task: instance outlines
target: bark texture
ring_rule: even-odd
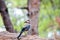
[[[7,31],[11,32],[15,32],[13,28],[13,26],[10,20],[9,13],[8,15],[8,10],[6,6],[4,1],[2,0],[0,0],[0,11],[3,21],[4,24]]]
[[[30,21],[31,27],[28,33],[29,34],[34,35],[38,35],[38,20],[40,7],[40,0],[28,0],[28,13],[29,11],[28,16]]]

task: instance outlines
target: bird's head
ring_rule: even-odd
[[[28,20],[23,23],[30,23],[30,20]]]

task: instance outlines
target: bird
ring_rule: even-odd
[[[25,27],[23,27],[20,33],[17,38],[18,40],[19,38],[22,34],[24,32],[29,30],[30,28],[30,24],[29,24],[27,20],[25,23],[28,23]]]

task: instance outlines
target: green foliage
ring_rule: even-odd
[[[45,36],[43,37],[48,36],[46,34],[51,30],[52,31],[49,25],[52,23],[52,25],[55,25],[56,27],[57,24],[55,20],[56,15],[57,16],[60,16],[60,5],[59,7],[60,0],[53,0],[53,3],[51,3],[51,0],[42,0],[40,6],[40,12],[39,21],[39,25],[38,23],[39,28],[38,29],[40,37],[41,36]],[[44,32],[45,32],[45,33],[44,34]]]
[[[27,0],[6,0],[7,2],[11,2],[12,3],[12,7],[20,7],[27,6]]]
[[[20,24],[18,25],[14,25],[14,29],[20,32],[20,31],[24,25],[24,22],[20,22]]]
[[[0,16],[0,27],[4,26],[3,25],[3,21],[1,15]]]

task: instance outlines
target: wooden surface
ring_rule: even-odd
[[[4,32],[0,32],[0,40],[17,40],[19,39],[15,38],[20,34],[18,33],[14,33]],[[54,39],[42,38],[38,37],[40,36],[32,35],[29,35],[25,36],[21,36],[21,38],[19,40],[54,40]],[[59,37],[57,38],[56,39],[56,40],[60,40],[60,37]]]

